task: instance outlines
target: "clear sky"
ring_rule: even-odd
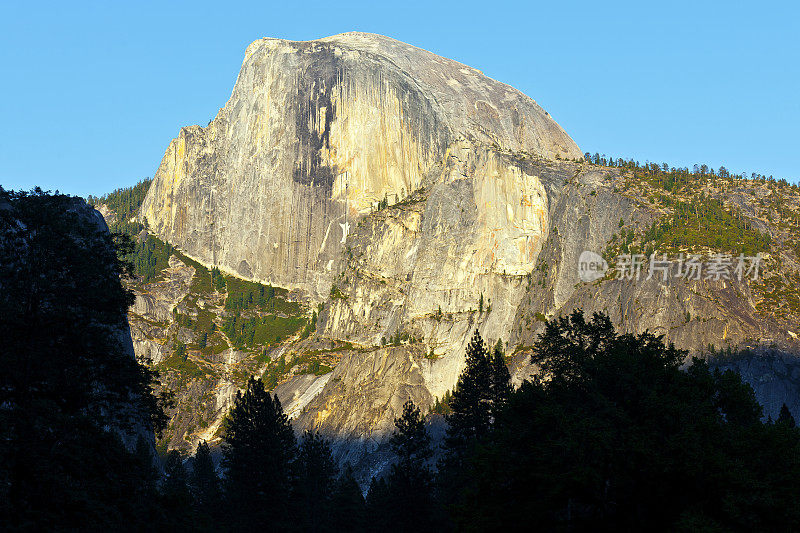
[[[0,4],[0,185],[13,189],[41,187],[79,195],[100,194],[153,175],[168,144],[183,125],[207,124],[229,97],[247,45],[263,35],[303,41],[351,30],[384,34],[465,63],[525,92],[551,113],[583,150],[685,166],[700,162],[734,171],[755,171],[796,182],[800,176],[800,9],[797,2],[568,2],[409,2],[404,0],[357,3],[337,2],[145,2],[15,2],[4,0]]]

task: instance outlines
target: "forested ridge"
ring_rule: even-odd
[[[648,162],[643,164],[633,160],[586,153],[583,159],[594,165],[617,168],[629,174],[622,192],[627,189],[640,196],[664,215],[636,235],[633,228],[624,228],[624,220],[620,225],[620,235],[615,235],[611,244],[615,249],[624,253],[643,253],[648,256],[653,252],[696,251],[714,250],[754,255],[759,252],[770,252],[772,236],[753,224],[751,217],[744,216],[742,206],[728,205],[723,201],[725,195],[740,189],[756,192],[763,187],[780,197],[795,201],[800,189],[783,179],[779,180],[754,173],[749,176],[730,172],[724,166],[716,170],[704,164],[694,165],[692,169]],[[786,220],[800,231],[800,216],[795,212]]]
[[[112,232],[124,235],[132,239],[132,247],[127,252],[126,260],[133,264],[133,272],[142,282],[146,283],[158,278],[161,271],[168,266],[169,257],[173,254],[174,250],[172,246],[143,231],[146,227],[137,221],[138,211],[145,197],[152,180],[148,178],[140,181],[133,187],[121,188],[103,196],[87,198],[87,202],[96,207],[105,206],[114,214],[113,219],[109,223],[109,228]]]
[[[723,166],[716,170],[704,164],[694,165],[691,169],[650,162],[642,163],[633,160],[586,153],[583,160],[590,168],[620,173],[613,190],[651,214],[649,221],[636,223],[623,218],[603,253],[605,260],[612,261],[624,254],[642,254],[646,256],[668,254],[674,259],[687,254],[697,254],[708,259],[719,253],[761,257],[760,277],[750,285],[757,311],[768,320],[785,321],[791,329],[800,316],[800,272],[797,267],[800,260],[800,185],[753,172],[749,174],[731,172]]]

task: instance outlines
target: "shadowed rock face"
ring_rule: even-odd
[[[140,213],[154,232],[205,264],[217,264],[229,272],[325,295],[330,289],[333,263],[343,250],[341,222],[353,222],[385,197],[392,203],[425,186],[475,177],[482,179],[470,199],[469,216],[485,227],[503,227],[522,219],[517,196],[538,193],[536,179],[502,163],[486,147],[527,152],[544,158],[579,158],[580,150],[561,128],[531,99],[511,87],[487,78],[475,69],[385,37],[352,32],[306,43],[264,38],[250,45],[230,100],[208,127],[188,126],[170,143]],[[526,234],[542,228],[520,227],[509,244],[517,255],[529,253],[537,245],[525,242]],[[495,245],[485,233],[473,235],[471,243],[481,249]],[[541,205],[523,200],[523,209],[542,211]],[[476,148],[485,155],[473,157]],[[502,257],[495,268],[503,269]]]

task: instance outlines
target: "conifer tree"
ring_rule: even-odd
[[[132,267],[120,259],[122,241],[114,238],[81,199],[35,190],[29,193],[4,191],[0,186],[0,369],[0,512],[0,523],[3,530],[76,530],[91,524],[96,529],[117,529],[121,523],[133,530],[148,518],[158,499],[142,495],[150,483],[141,480],[137,459],[123,443],[152,427],[158,433],[166,419],[160,399],[152,394],[157,382],[154,372],[137,362],[128,349],[120,330],[134,297],[121,285],[121,278],[129,274]]]
[[[394,502],[390,493],[387,481],[382,477],[373,477],[370,484],[366,499],[366,510],[367,520],[373,530],[378,531],[394,530],[394,526],[392,522],[392,514],[394,507]]]
[[[268,521],[277,529],[287,517],[292,475],[292,468],[296,453],[296,442],[290,423],[277,397],[271,397],[261,380],[251,377],[244,393],[238,391],[226,424],[223,448],[223,462],[226,472],[227,497],[237,510],[236,527],[243,529],[262,527]]]
[[[447,441],[448,448],[452,451],[463,446],[472,439],[483,437],[488,431],[490,426],[491,400],[490,396],[491,380],[491,369],[487,349],[477,329],[466,349],[466,367],[460,376],[454,389],[450,403],[451,413],[446,417],[448,422]]]
[[[141,513],[141,518],[144,523],[151,522],[157,518],[153,515],[157,508],[153,503],[158,501],[158,485],[160,474],[154,460],[152,445],[141,433],[137,438],[133,453],[133,466],[134,470],[128,474],[135,479],[135,494],[133,503],[138,513]]]
[[[297,465],[297,477],[295,487],[295,499],[301,520],[301,529],[309,531],[318,531],[329,521],[330,503],[336,477],[336,465],[334,461],[330,444],[325,438],[314,432],[306,431],[303,436],[298,450]]]
[[[777,421],[778,424],[783,424],[791,428],[796,427],[796,423],[794,418],[790,411],[785,403],[783,403],[778,416]]]
[[[449,401],[450,413],[446,415],[448,426],[445,441],[445,453],[438,466],[438,493],[442,503],[456,513],[454,496],[458,493],[462,484],[467,480],[464,459],[474,447],[476,443],[486,437],[491,428],[494,416],[500,408],[507,400],[510,393],[510,379],[503,358],[502,351],[497,352],[497,357],[489,354],[477,329],[466,349],[466,367],[460,376]]]
[[[526,381],[513,395],[493,426],[491,438],[468,450],[453,481],[444,487],[456,530],[514,530],[534,516],[537,528],[548,531],[700,530],[787,530],[800,521],[800,506],[796,497],[800,478],[800,432],[783,424],[791,425],[789,408],[782,408],[781,422],[771,425],[760,422],[761,410],[750,387],[735,372],[710,370],[707,362],[696,358],[685,368],[686,353],[650,333],[617,334],[607,315],[596,314],[588,321],[579,310],[548,322],[534,349],[532,361],[542,368],[543,378]]]
[[[188,525],[192,503],[188,485],[188,477],[183,462],[184,458],[178,450],[172,450],[168,453],[164,468],[164,477],[161,488],[162,499],[166,514],[166,523],[177,528],[184,528]]]
[[[389,442],[398,459],[398,468],[408,471],[427,471],[425,464],[432,454],[430,438],[425,427],[424,418],[411,400],[404,403],[402,416],[395,420],[396,431]]]
[[[491,409],[492,418],[495,419],[498,413],[507,403],[512,393],[511,379],[510,374],[505,362],[502,340],[499,338],[490,357],[489,363],[491,372],[490,381],[490,396],[492,411]]]
[[[360,488],[354,476],[351,464],[346,463],[335,485],[331,501],[330,526],[331,531],[340,531],[357,532],[363,530],[364,526],[365,502]]]
[[[183,464],[183,457],[179,450],[171,450],[168,454],[165,462],[164,471],[164,480],[162,486],[162,492],[166,495],[182,495],[186,492],[187,486],[187,475],[186,470]]]
[[[433,454],[424,419],[419,410],[412,402],[408,401],[404,405],[402,416],[395,420],[396,431],[389,442],[398,459],[387,479],[388,490],[393,503],[389,510],[393,530],[402,531],[426,531],[434,529],[436,510],[433,494],[433,477],[427,462]]]
[[[432,454],[429,436],[425,427],[424,418],[413,402],[409,401],[404,404],[402,416],[395,420],[395,432],[390,440],[390,445],[397,458],[397,462],[393,465],[389,474],[384,478],[373,478],[367,497],[367,517],[371,529],[378,531],[386,529],[393,531],[429,531],[435,529],[436,506],[433,493],[433,475],[427,463]]]
[[[143,497],[149,497],[155,491],[159,475],[154,460],[150,445],[143,435],[139,434],[134,450],[134,456],[141,479],[141,490]]]
[[[204,440],[198,444],[195,456],[193,460],[193,469],[191,477],[191,486],[197,507],[203,512],[208,512],[220,503],[220,495],[219,480],[211,456],[208,444]]]

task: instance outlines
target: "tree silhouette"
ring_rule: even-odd
[[[145,509],[152,505],[157,496],[158,483],[160,479],[160,474],[155,464],[152,445],[142,434],[137,439],[134,451],[134,459],[136,471],[140,480],[136,496],[138,500],[137,505],[140,509]]]
[[[124,436],[129,445],[166,422],[161,403],[152,393],[156,382],[155,374],[137,362],[127,341],[127,310],[133,299],[119,279],[131,270],[118,256],[118,246],[99,216],[80,199],[41,191],[8,192],[0,188],[0,368],[0,481],[0,522],[7,528],[74,529],[93,521],[97,527],[136,526],[138,520],[147,520],[146,499],[141,497],[142,471],[134,466],[137,458],[126,450],[120,438]]]
[[[453,512],[457,512],[455,498],[460,488],[465,482],[468,474],[465,468],[464,459],[478,443],[487,437],[492,427],[493,419],[508,400],[511,390],[509,373],[504,361],[501,343],[496,347],[495,354],[490,355],[477,329],[466,349],[466,366],[459,378],[448,403],[450,412],[445,416],[448,426],[445,441],[445,453],[439,462],[437,480],[439,497],[443,505]]]
[[[499,412],[491,438],[471,450],[461,463],[459,485],[454,485],[450,508],[458,530],[511,530],[534,517],[543,530],[620,530],[643,529],[787,530],[800,518],[800,506],[795,495],[800,488],[800,431],[785,424],[761,424],[761,411],[750,388],[733,372],[711,372],[705,362],[696,359],[683,371],[684,353],[651,334],[617,334],[606,315],[596,314],[588,322],[580,311],[549,321],[534,348],[532,360],[540,365],[544,374],[524,383],[511,397],[506,407]]]
[[[784,402],[781,408],[777,419],[777,423],[786,425],[788,427],[792,428],[796,427],[795,419],[789,410],[786,404]]]
[[[218,507],[222,502],[218,477],[213,462],[208,444],[204,441],[199,443],[193,461],[193,467],[190,479],[190,484],[194,499],[197,512],[200,522],[210,526],[217,515]]]
[[[394,502],[386,480],[382,477],[373,477],[370,484],[366,499],[366,509],[367,521],[371,529],[375,531],[383,531],[394,530]]]
[[[490,391],[491,413],[493,419],[496,418],[498,412],[504,408],[508,401],[513,391],[510,374],[507,366],[505,360],[502,340],[498,339],[493,351],[489,357],[490,375]]]
[[[427,463],[432,455],[430,438],[425,427],[425,420],[413,402],[409,401],[404,404],[402,416],[395,420],[396,431],[390,440],[390,444],[397,458],[386,481],[391,499],[391,506],[383,511],[391,517],[391,528],[396,531],[426,531],[435,529],[436,519],[436,507],[433,495],[433,475]]]
[[[392,449],[399,459],[396,467],[407,472],[416,471],[422,474],[429,472],[425,465],[427,460],[432,456],[430,438],[425,427],[424,418],[413,402],[409,400],[404,405],[401,417],[395,419],[396,430],[390,441]]]
[[[292,477],[292,467],[296,454],[296,442],[290,423],[277,397],[271,396],[261,380],[250,377],[245,393],[238,392],[226,423],[223,447],[223,464],[225,468],[227,492],[230,503],[236,508],[235,524],[237,528],[246,529],[261,527],[268,522],[278,529],[288,517],[288,508]]]
[[[360,488],[354,476],[351,465],[346,463],[336,483],[331,501],[330,524],[331,531],[340,531],[356,532],[364,530],[365,506],[365,501]]]
[[[461,449],[472,439],[480,438],[487,434],[491,423],[491,401],[490,392],[492,377],[492,369],[490,365],[487,350],[479,333],[476,329],[466,351],[466,367],[460,376],[454,389],[450,402],[451,413],[445,417],[448,423],[447,441],[448,447],[452,450]]]
[[[167,455],[164,467],[164,477],[161,487],[161,492],[164,508],[166,512],[166,525],[185,530],[191,522],[190,516],[192,501],[188,486],[188,476],[184,464],[184,456],[177,450],[171,450]]]
[[[295,486],[295,498],[300,519],[301,530],[318,531],[328,524],[329,520],[331,499],[336,478],[337,470],[332,454],[330,443],[323,437],[313,432],[306,431],[301,440],[298,451],[297,464],[297,476]]]

